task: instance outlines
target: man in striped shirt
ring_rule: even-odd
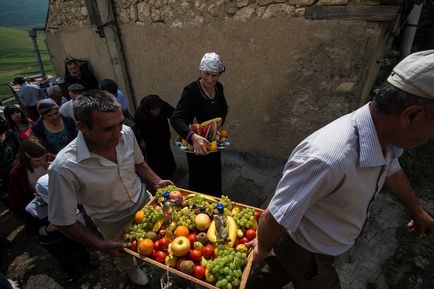
[[[257,238],[248,245],[254,247],[254,262],[257,266],[251,275],[246,288],[280,288],[291,281],[296,289],[332,289],[341,288],[338,276],[333,266],[335,257],[351,248],[364,227],[371,202],[383,186],[401,201],[408,211],[412,219],[408,225],[410,230],[421,236],[431,236],[434,232],[434,220],[421,206],[404,173],[399,164],[398,159],[404,148],[410,148],[424,143],[434,138],[434,49],[412,54],[399,63],[393,70],[386,83],[382,85],[374,100],[355,111],[336,120],[315,132],[300,143],[293,151],[285,167],[282,178],[277,186],[275,194],[260,220]]]

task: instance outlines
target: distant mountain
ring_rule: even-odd
[[[49,0],[0,0],[0,26],[8,27],[27,28],[40,27],[44,27],[46,19],[48,8]]]

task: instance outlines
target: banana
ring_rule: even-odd
[[[227,241],[226,245],[229,247],[233,247],[235,243],[237,236],[237,226],[235,220],[230,216],[226,216],[227,218],[228,234]],[[207,236],[209,240],[210,241],[214,243],[218,242],[217,241],[217,234],[216,230],[215,221],[213,220],[207,232]]]
[[[157,220],[152,229],[152,231],[157,232],[161,227],[164,222],[164,219],[161,219]]]

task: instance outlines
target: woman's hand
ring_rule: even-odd
[[[197,155],[204,155],[208,154],[208,152],[206,146],[210,143],[206,139],[202,137],[197,134],[193,134],[191,137],[193,144],[194,149],[194,153]]]

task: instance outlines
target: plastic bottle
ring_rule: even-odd
[[[216,217],[216,225],[217,241],[222,244],[226,242],[228,235],[228,231],[227,218],[225,214],[224,213],[224,205],[220,203],[216,204],[216,208],[218,212]]]
[[[165,219],[164,224],[167,226],[169,226],[171,222],[172,218],[173,209],[174,205],[170,198],[170,193],[166,191],[166,192],[162,193],[164,198],[162,207],[163,211],[164,219]]]

